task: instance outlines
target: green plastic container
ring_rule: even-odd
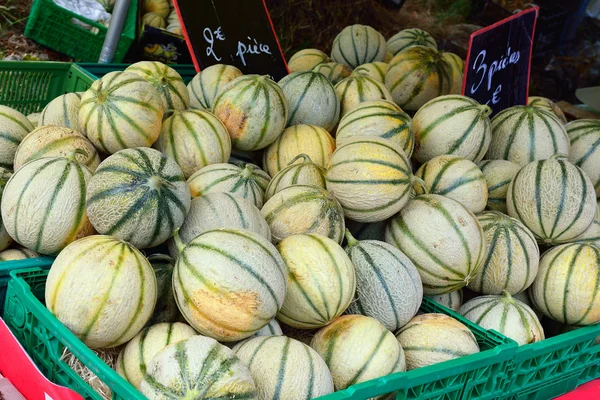
[[[48,272],[37,268],[11,272],[3,318],[45,375],[56,383],[72,388],[88,399],[101,399],[67,364],[60,360],[64,347],[68,347],[71,352],[113,390],[113,399],[145,399],[142,395],[103,362],[52,315],[43,304],[45,285]],[[342,391],[321,398],[321,400],[364,399],[387,393],[398,392],[398,399],[437,399],[441,400],[476,399],[496,399],[502,394],[501,384],[506,377],[505,371],[516,350],[516,343],[492,331],[487,331],[425,298],[420,311],[450,314],[468,326],[476,336],[483,352],[455,360],[403,373],[399,373],[357,385]]]
[[[87,90],[92,84],[94,80],[80,68],[72,63],[50,62],[0,61],[0,105],[4,105],[15,109],[26,115],[36,112],[40,112],[51,100],[60,95],[67,93]]]
[[[32,39],[41,44],[71,57],[79,61],[94,62],[98,61],[107,32],[108,28],[57,5],[51,0],[34,0],[25,30],[25,36]],[[138,0],[131,0],[128,12],[123,26],[123,30],[113,58],[114,62],[121,62],[135,39],[137,14]],[[87,29],[75,23],[83,23],[89,25],[92,29]]]
[[[77,65],[91,77],[96,79],[100,78],[110,72],[117,71],[124,71],[130,64],[109,64],[87,63],[78,63]],[[182,77],[186,84],[190,82],[197,73],[193,65],[189,65],[185,64],[181,65],[178,64],[168,65],[177,71]]]
[[[40,258],[36,258],[20,260],[0,262],[0,315],[3,314],[5,298],[8,285],[10,278],[10,272],[16,270],[34,267],[38,267],[42,269],[49,269],[55,257],[42,257]]]

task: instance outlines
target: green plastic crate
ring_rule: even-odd
[[[43,257],[39,258],[20,260],[0,262],[0,315],[3,314],[5,298],[8,285],[10,278],[10,272],[16,270],[34,267],[38,267],[42,269],[49,269],[55,257]]]
[[[43,305],[45,283],[48,272],[35,268],[12,272],[7,294],[4,318],[8,325],[45,375],[56,383],[70,387],[89,399],[100,399],[99,395],[60,359],[64,347],[68,347],[70,351],[112,389],[114,399],[144,399],[144,397],[103,362],[52,315]],[[516,350],[516,343],[492,331],[486,331],[445,308],[425,298],[420,311],[447,313],[460,320],[472,330],[482,348],[482,352],[455,360],[403,373],[399,373],[360,384],[339,392],[321,398],[322,400],[363,399],[386,393],[398,392],[397,399],[437,399],[441,400],[476,399],[494,399],[500,397],[502,390],[500,384],[505,377],[505,371]]]
[[[130,64],[110,64],[88,63],[78,63],[77,65],[92,77],[96,79],[100,78],[110,72],[117,71],[124,71]],[[180,65],[178,64],[168,65],[177,71],[182,77],[186,84],[190,82],[197,73],[193,65],[184,64]]]
[[[32,39],[41,44],[71,57],[79,61],[94,62],[98,61],[107,32],[108,28],[57,5],[51,0],[34,0],[25,30],[25,36]],[[123,26],[123,30],[113,58],[114,62],[121,62],[135,39],[138,0],[132,0]],[[93,31],[75,24],[74,19],[92,27]]]
[[[94,80],[80,68],[72,63],[50,62],[0,61],[0,105],[4,105],[15,109],[26,115],[36,112],[40,112],[51,100],[60,95],[71,92],[84,91],[90,87]]]

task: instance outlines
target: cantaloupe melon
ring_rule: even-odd
[[[406,370],[405,354],[402,348],[392,333],[376,319],[358,315],[346,315],[337,319],[329,325],[321,329],[314,337],[311,342],[311,347],[319,353],[331,371],[335,388],[340,391],[355,384]]]
[[[416,111],[424,104],[436,97],[449,94],[453,84],[452,67],[436,49],[420,46],[415,46],[398,53],[390,62],[384,83],[392,95],[395,102],[403,109],[407,111]]]
[[[139,248],[154,247],[166,241],[181,226],[190,207],[191,195],[181,170],[176,163],[156,150],[148,148],[138,148],[119,151],[102,162],[89,182],[87,189],[87,210],[91,223],[99,233],[111,235],[129,242]]]
[[[235,356],[233,352],[213,339],[197,335],[161,350],[151,361],[140,385],[140,392],[150,400],[181,399],[245,399],[258,400],[256,386],[247,367]]]
[[[408,202],[411,186],[411,168],[405,153],[389,140],[376,137],[365,137],[357,136],[346,140],[333,154],[326,174],[327,189],[334,194],[342,206],[346,217],[361,222],[376,222],[389,218],[400,210]]]
[[[355,270],[353,264],[340,245],[329,238],[316,234],[301,234],[285,238],[277,246],[286,267],[287,285],[287,290],[283,306],[277,315],[277,319],[289,326],[305,329],[319,328],[328,324],[344,312],[354,297],[356,286]]]
[[[75,130],[60,126],[42,126],[35,129],[24,138],[19,145],[16,151],[14,161],[14,169],[17,170],[30,161],[46,157],[65,157],[73,151],[79,149],[83,151],[75,153],[75,161],[88,167],[93,173],[101,162],[98,154],[92,143],[84,136]]]
[[[190,107],[196,109],[201,109],[212,110],[214,100],[225,85],[236,78],[241,77],[243,74],[239,69],[231,65],[219,64],[215,64],[204,69],[199,73],[188,83],[187,87],[190,99]]]
[[[439,295],[431,295],[425,296],[433,300],[437,303],[442,305],[454,311],[458,311],[462,305],[463,301],[463,290],[459,288],[459,290]]]
[[[56,97],[49,103],[46,106],[41,113],[39,121],[37,126],[54,125],[63,126],[72,129],[76,131],[80,131],[79,122],[79,112],[81,100],[83,92],[77,92],[75,93],[69,93]]]
[[[528,104],[538,108],[547,110],[552,112],[563,124],[567,124],[568,121],[564,113],[560,107],[548,98],[536,96],[530,96],[528,99]]]
[[[23,246],[42,254],[56,254],[72,242],[80,238],[95,233],[86,213],[85,193],[93,174],[88,168],[74,161],[75,151],[68,157],[50,157],[32,161],[23,166],[10,178],[3,191],[1,208],[2,220],[10,237]]]
[[[335,141],[327,131],[320,127],[312,125],[296,125],[288,128],[265,150],[263,157],[263,167],[269,175],[274,176],[280,171],[284,169],[294,158],[298,164],[301,160],[297,158],[300,154],[306,154],[315,163],[324,168],[326,168],[335,149]]]
[[[340,102],[333,85],[325,76],[317,72],[309,71],[291,73],[282,79],[278,83],[282,90],[288,104],[289,110],[287,122],[288,126],[303,124],[315,125],[323,128],[330,132],[338,123],[340,111]]]
[[[485,159],[502,159],[514,162],[523,166],[532,161],[546,159],[558,154],[569,155],[569,139],[563,125],[553,113],[545,109],[531,105],[527,106],[514,106],[506,109],[497,114],[492,120],[492,139]]]
[[[245,75],[235,79],[225,85],[215,99],[213,105],[214,114],[222,121],[228,130],[235,148],[241,150],[257,150],[267,147],[279,136],[285,127],[288,116],[288,107],[287,102],[280,87],[267,76],[251,75]]]
[[[458,95],[462,94],[463,79],[464,77],[463,73],[464,65],[464,61],[454,54],[450,53],[443,52],[442,55],[445,60],[450,64],[452,71],[452,86],[450,90],[450,94],[454,94]]]
[[[93,235],[73,242],[62,251],[53,263],[47,278],[45,293],[45,303],[49,310],[69,329],[90,348],[103,348],[114,347],[127,342],[138,334],[149,319],[156,303],[157,289],[156,279],[151,266],[142,253],[128,243],[109,236]]]
[[[387,51],[394,55],[409,48],[416,46],[423,46],[438,50],[437,44],[434,38],[426,31],[416,28],[411,28],[402,30],[391,37],[387,42]]]
[[[465,96],[455,95],[446,95],[434,99],[426,103],[415,115],[413,119],[413,129],[415,137],[415,146],[414,157],[420,164],[440,155],[455,155],[477,163],[482,159],[488,150],[492,136],[491,126],[489,116],[491,108]]]
[[[342,80],[350,76],[352,72],[350,68],[343,64],[334,62],[330,62],[326,63],[323,63],[316,66],[311,70],[323,74],[334,86]]]
[[[331,374],[326,364],[316,351],[305,344],[285,336],[273,336],[267,337],[263,336],[247,340],[235,346],[233,350],[237,357],[248,367],[257,387],[259,399],[310,399],[319,397],[333,392],[334,388]]]
[[[140,76],[131,72],[120,72],[116,71],[107,74],[93,83],[91,87],[82,95],[79,114],[79,126],[82,131],[98,150],[111,154],[127,148],[144,147],[152,145],[159,136],[164,112],[160,93],[148,82]]]
[[[333,42],[332,47],[331,58],[336,62],[341,63],[353,69],[363,64],[378,61],[384,61],[386,53],[386,41],[382,34],[371,27],[365,25],[355,24],[344,28],[336,37]]]
[[[521,165],[505,160],[483,160],[478,165],[486,179],[488,191],[487,209],[499,211],[506,214],[507,213],[506,200],[506,196],[508,191],[508,187],[511,181],[520,169]]]
[[[167,25],[165,29],[167,30],[167,31],[179,36],[184,36],[183,31],[179,22],[175,23],[172,23]]]
[[[154,61],[141,61],[128,66],[125,71],[134,73],[140,76],[150,83],[160,93],[164,110],[184,110],[189,107],[190,101],[186,86],[180,74],[174,69],[162,63]]]
[[[325,179],[325,169],[321,166],[313,162],[307,154],[300,154],[289,162],[287,167],[275,174],[266,189],[264,197],[268,200],[276,193],[290,186],[302,185],[315,186],[325,188],[326,184]],[[295,163],[300,159],[301,163]]]
[[[174,160],[181,168],[186,179],[205,166],[212,164],[228,162],[231,154],[231,141],[227,129],[212,113],[200,110],[189,110],[185,111],[176,111],[163,122],[161,133],[153,147]]]
[[[355,108],[364,102],[376,100],[385,100],[392,101],[392,96],[384,84],[366,75],[358,73],[353,73],[335,85],[335,90],[339,98],[341,107],[340,116],[342,117]]]
[[[329,57],[325,53],[320,50],[316,49],[308,48],[309,49],[304,49],[297,52],[293,55],[288,62],[288,68],[291,73],[303,71],[309,71],[321,64],[326,63],[330,61]]]
[[[426,188],[428,193],[437,194],[451,198],[457,201],[470,211],[476,214],[481,213],[486,207],[488,196],[488,189],[486,180],[482,172],[475,163],[460,157],[451,155],[437,156],[426,162],[416,171],[415,176],[423,180],[424,186],[416,185],[414,187],[415,192],[419,195],[424,193]]]
[[[203,334],[225,342],[237,341],[251,336],[273,319],[278,311],[282,307],[286,291],[285,265],[277,250],[267,239],[253,232],[241,229],[222,228],[206,232],[190,241],[180,252],[173,275],[173,285],[178,306],[183,315],[193,328]]]
[[[355,73],[365,75],[370,77],[384,84],[386,74],[389,66],[386,62],[372,62],[372,63],[368,63],[361,65],[354,70]]]
[[[164,254],[153,254],[147,257],[154,271],[157,282],[157,302],[151,317],[148,322],[148,326],[160,323],[172,323],[184,320],[183,319],[176,303],[173,291],[172,278],[175,262],[173,258]]]
[[[339,148],[349,138],[357,136],[374,136],[391,140],[406,153],[407,157],[411,157],[414,146],[414,135],[412,129],[412,121],[409,115],[392,102],[384,100],[375,100],[361,103],[341,119],[336,132],[336,144]]]
[[[485,329],[492,329],[516,341],[519,345],[523,345],[541,341],[545,339],[544,331],[535,313],[529,306],[514,298],[506,291],[501,295],[493,295],[477,297],[467,302],[460,308],[459,313],[468,319],[474,322]]]
[[[344,212],[341,205],[332,194],[321,188],[314,186],[299,185],[286,188],[273,195],[264,205],[261,211],[271,229],[272,241],[276,243],[292,235],[314,233],[328,237],[336,242],[341,243],[344,237],[345,224],[344,219]]]
[[[538,272],[540,252],[534,236],[520,221],[498,212],[485,212],[477,216],[485,236],[487,246],[486,255],[482,267],[469,284],[469,288],[479,293],[490,295],[499,295],[505,291],[510,294],[514,294],[525,291],[533,282]]]
[[[556,321],[570,325],[591,325],[600,321],[600,292],[598,288],[600,284],[600,247],[583,243],[576,243],[557,246],[549,250],[542,256],[538,274],[529,292],[533,305],[546,316]]]
[[[160,323],[145,328],[141,331],[130,341],[124,346],[119,355],[116,369],[119,374],[135,387],[139,389],[142,380],[153,357],[167,346],[180,342],[198,334],[190,326],[179,322],[173,323]]]
[[[0,252],[0,261],[9,261],[40,257],[41,256],[37,253],[23,247],[17,248],[9,248],[4,250]]]
[[[569,137],[570,143],[569,161],[583,170],[591,180],[594,185],[597,198],[600,194],[600,121],[591,119],[580,119],[567,124],[565,128]]]
[[[355,268],[357,285],[355,300],[351,304],[347,311],[348,314],[360,314],[375,318],[391,331],[396,331],[410,321],[417,313],[422,302],[423,290],[421,279],[419,273],[410,259],[394,246],[384,242],[373,240],[365,240],[357,241],[347,229],[346,236],[348,244],[346,250]]]
[[[163,18],[167,17],[170,11],[169,4],[167,0],[143,0],[143,10],[147,13],[151,12],[156,14]]]
[[[8,248],[14,242],[12,237],[8,233],[5,227],[0,214],[0,252]],[[12,175],[10,171],[4,168],[0,167],[0,200],[6,184]]]
[[[457,54],[450,52],[442,52],[442,56],[454,67],[459,71],[461,72],[461,75],[464,71],[465,61],[458,56]],[[462,80],[460,83],[461,87],[462,85]]]
[[[396,336],[404,351],[406,360],[406,369],[410,370],[454,359],[472,354],[478,353],[480,349],[475,337],[471,331],[462,323],[444,314],[423,314],[415,317],[398,332]]]
[[[457,201],[440,195],[431,194],[418,196],[410,200],[402,210],[391,219],[386,231],[385,241],[397,247],[410,258],[418,270],[423,283],[424,293],[428,295],[445,294],[459,289],[469,283],[481,268],[485,254],[485,240],[482,229],[476,217]]]
[[[22,139],[35,128],[24,115],[17,111],[6,106],[0,105],[0,167],[11,169],[13,165],[14,156],[17,148]]]
[[[592,183],[582,170],[563,159],[549,159],[529,163],[519,171],[511,182],[507,194],[507,207],[509,215],[520,220],[535,236],[538,241],[548,244],[554,244],[568,241],[584,232],[593,222],[597,208],[594,188]]]
[[[166,22],[164,18],[154,13],[150,12],[143,15],[142,20],[144,24],[144,25],[149,26],[156,28],[163,29],[166,27]]]

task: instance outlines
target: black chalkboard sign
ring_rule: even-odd
[[[215,64],[227,64],[236,66],[246,74],[252,74],[271,75],[276,82],[288,74],[288,69],[269,15],[264,0],[173,0],[195,66],[197,71]]]
[[[470,39],[465,68],[463,87],[463,94],[491,107],[493,115],[511,106],[527,104],[529,84],[532,48],[535,29],[539,8],[533,7],[512,16],[472,34]]]

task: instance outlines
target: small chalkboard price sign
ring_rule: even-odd
[[[246,74],[254,74],[269,75],[276,81],[288,74],[288,69],[269,15],[264,0],[173,0],[196,70],[198,71],[214,64],[227,64],[236,66]]]
[[[472,34],[470,39],[465,68],[463,87],[463,94],[491,107],[493,116],[504,109],[516,105],[523,105],[527,103],[529,86],[531,59],[535,27],[539,11],[539,7],[532,7]]]

